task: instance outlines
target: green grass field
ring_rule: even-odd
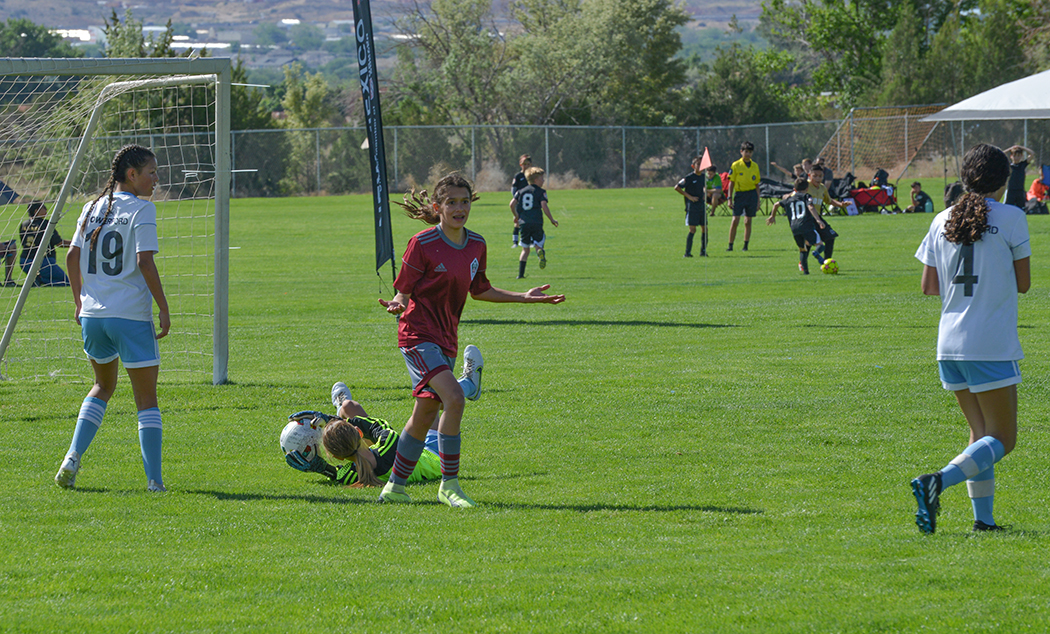
[[[485,353],[484,394],[464,416],[463,486],[481,507],[459,513],[436,503],[436,483],[409,487],[418,504],[391,507],[375,504],[376,490],[339,488],[286,467],[277,440],[287,415],[304,407],[330,411],[329,387],[344,379],[371,414],[402,425],[413,405],[393,321],[375,301],[392,295],[389,264],[376,277],[369,197],[234,200],[231,215],[231,381],[225,387],[161,376],[166,494],[146,494],[129,385],[123,381],[72,491],[58,489],[51,480],[67,447],[86,385],[49,382],[0,384],[0,631],[25,632],[745,632],[1046,631],[1050,626],[1050,515],[1048,359],[1050,219],[1032,216],[1034,288],[1020,300],[1021,335],[1025,353],[1018,449],[998,465],[997,520],[1015,527],[1009,534],[975,535],[964,485],[944,494],[938,534],[925,537],[914,527],[910,478],[943,466],[967,444],[966,425],[953,399],[939,384],[934,357],[939,299],[921,296],[916,251],[931,215],[864,216],[834,219],[841,275],[799,275],[788,224],[756,222],[750,253],[724,253],[729,218],[712,220],[711,258],[685,259],[682,198],[668,190],[553,191],[549,200],[561,228],[549,229],[547,270],[531,258],[526,281],[569,296],[562,305],[502,305],[468,301],[460,329],[461,347],[473,342]],[[467,225],[489,239],[488,278],[498,287],[520,290],[506,194],[484,194]],[[396,254],[423,224],[394,216]]]

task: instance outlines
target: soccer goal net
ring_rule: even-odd
[[[227,381],[227,329],[229,160],[229,59],[190,60],[38,60],[0,59],[0,252],[5,274],[0,299],[6,325],[0,345],[0,375],[5,379],[47,378],[88,379],[93,375],[85,359],[71,291],[63,283],[66,251],[61,240],[71,240],[83,205],[97,198],[109,180],[113,155],[125,144],[144,145],[156,153],[160,182],[151,199],[157,206],[159,250],[155,257],[170,308],[172,329],[161,345],[163,380],[196,375],[217,384]]]
[[[938,130],[936,123],[922,121],[926,116],[940,110],[945,106],[941,105],[867,108],[856,108],[851,111],[819,153],[837,176],[852,173],[857,179],[868,181],[878,169],[887,170],[892,180],[897,180],[908,174],[915,176],[939,175],[940,170],[927,169],[915,160],[931,162],[941,157],[929,155],[931,148],[940,148],[940,143],[931,143],[931,138]]]

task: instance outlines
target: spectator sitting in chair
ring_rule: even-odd
[[[932,198],[927,193],[922,190],[922,186],[920,182],[916,181],[911,184],[911,196],[912,204],[904,210],[908,213],[931,213],[934,211]]]
[[[38,242],[45,232],[47,225],[47,208],[42,202],[33,202],[28,205],[27,211],[29,218],[21,223],[20,230],[22,249],[20,260],[20,266],[28,275],[39,246]],[[58,232],[54,231],[49,242],[46,246],[46,253],[35,280],[32,286],[69,286],[70,282],[68,277],[57,263],[55,255],[56,247],[68,248],[71,241],[62,239]]]
[[[1050,189],[1041,179],[1035,179],[1027,193],[1027,200],[1036,200],[1040,202],[1044,202],[1047,200]]]
[[[716,166],[713,164],[706,168],[706,183],[705,188],[709,191],[714,191],[706,195],[707,203],[710,208],[710,212],[713,216],[714,209],[726,201],[725,193],[723,187],[721,177],[717,170]]]

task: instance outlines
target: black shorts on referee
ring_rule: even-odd
[[[733,210],[733,216],[740,216],[755,217],[757,213],[759,205],[759,191],[757,189],[741,192],[739,191],[734,193]]]

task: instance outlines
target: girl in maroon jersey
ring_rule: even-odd
[[[483,362],[478,348],[469,345],[465,351],[463,375],[458,381],[451,370],[458,351],[458,323],[468,294],[475,299],[485,301],[559,304],[565,300],[564,295],[547,295],[548,284],[520,293],[494,288],[486,277],[486,244],[480,235],[465,228],[472,202],[477,199],[470,182],[458,173],[451,173],[435,185],[433,203],[425,192],[406,196],[402,205],[408,216],[433,226],[412,237],[403,257],[403,266],[394,284],[396,294],[390,301],[378,300],[390,314],[399,315],[398,343],[413,381],[414,409],[398,442],[397,453],[390,477],[379,498],[380,502],[411,502],[403,488],[423,450],[427,432],[439,410],[443,407],[438,430],[442,477],[437,499],[451,507],[472,507],[475,503],[463,493],[458,481],[461,422],[466,399],[476,400],[480,395],[480,379]]]

